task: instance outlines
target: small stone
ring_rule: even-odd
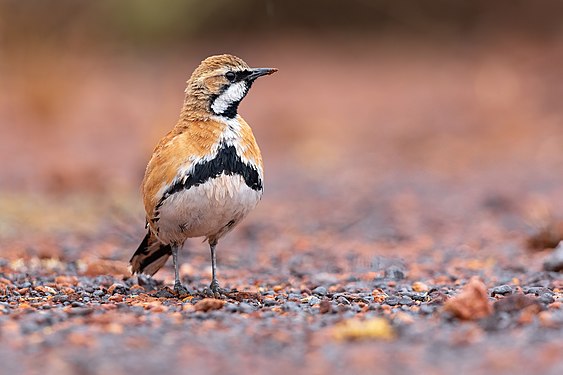
[[[395,280],[401,280],[405,278],[405,273],[399,267],[395,266],[391,266],[385,270],[384,276],[386,279]]]
[[[108,294],[126,294],[128,289],[125,285],[116,283],[113,283],[108,289]]]
[[[36,286],[34,289],[39,292],[46,294],[56,294],[57,292],[55,289],[48,286]]]
[[[109,297],[109,301],[115,302],[120,303],[118,302],[123,302],[124,298],[123,299],[123,295],[119,294],[112,295],[114,296]]]
[[[325,314],[331,312],[332,308],[332,305],[330,301],[326,299],[324,300],[322,300],[319,305],[319,311],[321,314]]]
[[[382,289],[378,288],[372,291],[373,301],[377,303],[383,303],[388,297],[388,296]]]
[[[71,306],[74,307],[84,307],[85,305],[86,304],[76,301],[75,301],[71,303]]]
[[[298,304],[294,302],[290,301],[287,301],[282,307],[283,310],[285,311],[289,311],[293,312],[300,311],[300,308]]]
[[[394,296],[389,296],[391,297],[386,298],[384,302],[386,304],[391,306],[395,306],[399,304],[399,298],[398,298]]]
[[[428,285],[422,282],[418,281],[417,281],[412,284],[412,289],[416,292],[427,292],[429,289]]]
[[[460,294],[446,301],[443,308],[445,311],[462,320],[477,320],[488,316],[493,312],[493,308],[488,299],[487,289],[484,283],[474,276],[462,290]]]
[[[527,294],[533,294],[537,296],[538,296],[547,291],[548,291],[548,289],[543,287],[527,287],[529,288],[524,288],[524,293]]]
[[[550,304],[555,301],[555,300],[552,293],[544,293],[538,297],[538,301],[544,304]]]
[[[195,311],[199,311],[206,312],[208,311],[221,309],[225,303],[225,301],[217,299],[211,298],[203,298],[205,299],[199,301],[194,305]]]
[[[263,303],[265,307],[266,305],[267,307],[276,305],[276,301],[273,299],[267,298],[269,299],[264,299]]]
[[[140,294],[145,292],[145,288],[137,284],[134,285],[130,287],[130,292],[134,294]]]
[[[58,302],[62,303],[68,300],[68,296],[64,294],[60,294],[53,297],[53,302]]]
[[[320,286],[314,289],[313,289],[312,293],[315,294],[322,296],[325,296],[327,293],[327,289],[324,287]]]
[[[309,306],[312,306],[320,303],[320,299],[318,297],[314,296],[312,296],[309,300],[308,302]]]
[[[247,303],[243,302],[242,301],[239,305],[239,311],[243,313],[247,313],[247,314],[252,312],[253,310],[254,312],[254,307],[251,305]]]
[[[493,288],[490,295],[492,296],[499,295],[505,295],[512,294],[512,287],[508,285],[501,285]]]
[[[403,296],[399,299],[398,304],[403,305],[410,306],[414,304],[413,300],[409,297],[407,296]]]
[[[552,272],[563,272],[563,241],[561,241],[555,249],[545,260],[543,264],[544,270]]]
[[[422,304],[420,307],[420,313],[428,315],[433,313],[436,309],[436,308],[437,307],[426,304]]]
[[[350,303],[348,299],[343,296],[339,296],[336,301],[340,304],[349,305],[350,305]]]
[[[239,306],[237,304],[233,303],[225,303],[224,308],[227,311],[232,313],[234,312],[238,312],[239,308]]]
[[[284,287],[280,285],[276,285],[274,286],[273,287],[273,291],[277,293],[278,292],[279,292],[284,289]]]

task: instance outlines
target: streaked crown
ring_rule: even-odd
[[[193,119],[204,119],[212,115],[228,118],[234,118],[237,114],[238,106],[249,90],[255,80],[259,77],[274,73],[278,69],[270,68],[251,68],[241,59],[232,55],[224,54],[209,57],[202,61],[193,73],[187,83],[186,94],[183,115]]]

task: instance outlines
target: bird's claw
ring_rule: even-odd
[[[176,282],[174,285],[174,291],[181,297],[189,294],[188,290],[179,282]]]
[[[219,284],[217,280],[213,280],[208,288],[205,289],[204,292],[207,296],[214,298],[220,298],[226,295],[228,292],[226,289],[220,288]]]

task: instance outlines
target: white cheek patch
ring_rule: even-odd
[[[234,103],[240,102],[246,94],[248,88],[245,82],[241,81],[233,84],[213,101],[211,108],[215,114],[221,114],[224,112]]]

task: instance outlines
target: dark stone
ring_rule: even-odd
[[[403,296],[399,299],[398,304],[403,305],[410,306],[414,304],[413,300],[409,297],[407,296]]]
[[[542,295],[538,297],[538,301],[544,304],[550,304],[554,302],[555,300],[553,296],[553,293],[543,293]]]
[[[320,303],[320,299],[318,297],[314,296],[313,296],[309,299],[308,304],[311,306],[315,305],[319,303]]]
[[[337,303],[345,305],[350,305],[350,304],[349,300],[345,297],[343,296],[339,296],[336,300]]]
[[[320,286],[314,289],[313,289],[312,293],[322,296],[325,296],[327,293],[327,289],[324,287]]]
[[[543,264],[543,269],[547,271],[554,272],[563,272],[563,241],[561,241],[556,248],[545,260]]]
[[[517,312],[529,306],[536,305],[540,305],[538,299],[528,295],[518,294],[513,294],[497,301],[492,305],[496,313],[504,312],[508,313]]]
[[[247,303],[243,302],[241,302],[238,307],[240,312],[245,313],[251,313],[253,310],[254,312],[254,307],[251,305]]]
[[[391,306],[395,306],[399,304],[399,298],[395,296],[391,296],[386,299],[385,298],[384,304],[390,305]]]
[[[401,280],[405,278],[405,273],[399,267],[395,266],[391,266],[385,270],[385,274],[384,275],[386,279],[397,280]]]
[[[301,310],[298,304],[294,302],[288,301],[282,307],[283,310],[285,311],[296,312]]]
[[[505,295],[512,294],[513,290],[511,286],[507,285],[500,285],[502,286],[497,286],[493,288],[491,292],[491,296],[500,295]]]
[[[276,305],[276,301],[272,299],[265,299],[263,303],[264,303],[264,306],[268,306],[267,307]]]

